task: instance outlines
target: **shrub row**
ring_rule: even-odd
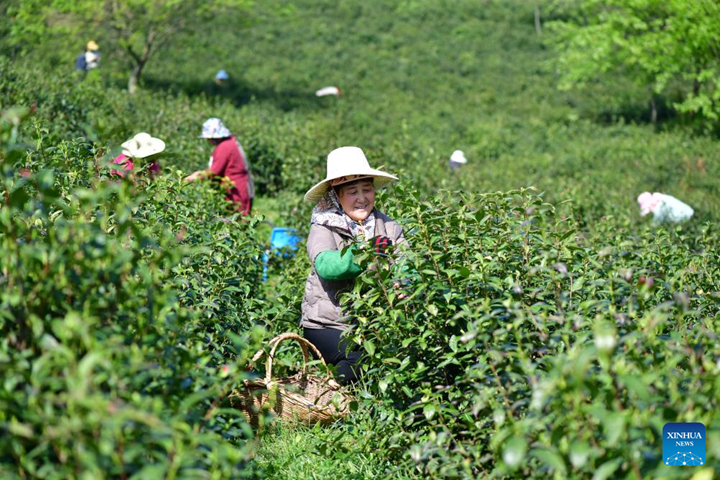
[[[352,338],[365,353],[367,374],[363,398],[368,417],[357,419],[361,427],[374,430],[365,448],[386,450],[411,475],[440,477],[597,478],[679,476],[683,473],[662,464],[662,428],[665,422],[702,422],[708,427],[708,465],[720,458],[718,399],[720,359],[717,318],[720,301],[718,231],[711,225],[633,231],[610,220],[599,225],[595,234],[581,230],[567,205],[553,206],[529,190],[481,195],[449,192],[434,201],[423,201],[415,191],[398,188],[386,199],[391,214],[403,219],[412,248],[406,255],[405,299],[398,297],[396,270],[383,261],[364,275],[344,301],[358,322]]]
[[[3,379],[0,389],[0,475],[4,478],[237,478],[251,475],[246,465],[252,451],[252,431],[239,413],[216,408],[225,394],[246,376],[247,357],[260,343],[262,329],[253,328],[251,314],[260,279],[260,246],[252,240],[253,223],[239,221],[212,184],[189,187],[172,175],[152,181],[111,180],[100,148],[81,139],[46,145],[46,127],[38,126],[34,150],[19,146],[17,132],[24,111],[15,109],[3,115],[1,164],[2,172],[0,219],[0,361]]]
[[[708,172],[695,160],[705,147],[664,134],[658,141],[670,151],[691,153],[659,168],[652,154],[627,147],[636,141],[622,125],[608,129],[589,154],[582,142],[558,143],[561,138],[587,135],[598,127],[585,122],[533,123],[531,143],[521,141],[528,128],[500,119],[493,125],[478,121],[475,148],[487,161],[455,177],[446,174],[431,152],[406,135],[386,144],[373,137],[369,151],[381,163],[404,166],[406,182],[379,199],[381,207],[403,222],[412,247],[407,256],[407,299],[400,300],[393,286],[394,273],[383,264],[365,274],[344,300],[359,322],[352,339],[366,352],[367,376],[360,392],[364,404],[352,423],[368,436],[358,440],[359,448],[384,453],[400,470],[387,475],[530,477],[674,475],[661,465],[659,437],[664,421],[704,421],[711,436],[707,445],[718,445],[717,390],[717,233],[712,223],[654,230],[637,224],[628,187],[616,192],[617,176],[638,166],[651,177],[634,179],[632,186],[669,184],[680,174],[690,186],[707,181]],[[323,176],[323,156],[336,141],[362,136],[365,113],[336,109],[337,120],[358,130],[327,133],[328,120],[305,124],[301,115],[251,103],[237,110],[229,103],[201,97],[142,92],[134,97],[99,83],[61,79],[0,60],[0,94],[3,104],[36,105],[33,120],[13,129],[10,113],[4,135],[1,224],[2,328],[1,360],[7,373],[0,395],[0,424],[7,439],[0,452],[2,476],[201,476],[232,477],[246,474],[250,431],[234,412],[212,407],[221,395],[243,378],[247,356],[259,343],[258,323],[277,331],[296,328],[302,289],[308,266],[306,255],[272,261],[269,282],[262,284],[257,221],[239,222],[212,185],[183,185],[175,168],[187,171],[201,167],[210,151],[194,137],[205,117],[218,114],[233,128],[242,124],[241,138],[256,161],[260,191],[277,196],[284,225],[307,229],[308,207],[299,208],[299,193]],[[143,129],[168,140],[168,154],[161,160],[165,175],[150,182],[108,181],[106,164],[117,144]],[[527,191],[480,195],[455,190],[427,200],[438,184],[470,190],[551,178],[554,202]],[[702,206],[713,206],[712,184],[693,192]],[[579,164],[595,173],[575,179]],[[720,455],[710,446],[709,461]]]

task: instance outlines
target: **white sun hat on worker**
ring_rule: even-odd
[[[165,148],[165,142],[158,138],[154,138],[150,134],[143,132],[139,133],[129,140],[121,144],[122,149],[122,153],[128,157],[138,159],[162,152]]]
[[[327,86],[322,88],[321,88],[315,92],[315,95],[319,97],[328,96],[341,96],[341,92],[339,88],[340,87],[332,86]]]
[[[203,123],[202,128],[202,132],[200,138],[218,139],[222,138],[226,138],[232,136],[231,132],[227,129],[219,118],[214,117],[208,119]]]
[[[380,188],[397,179],[397,177],[383,171],[371,168],[363,151],[359,147],[347,146],[333,150],[327,157],[327,169],[326,178],[311,188],[304,196],[305,200],[310,201],[319,201],[330,188],[350,182],[367,178],[372,178],[375,188]]]
[[[465,156],[463,151],[459,150],[455,150],[452,154],[450,158],[450,161],[455,163],[462,164],[466,164],[467,160]]]

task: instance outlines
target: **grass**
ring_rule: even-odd
[[[404,478],[394,473],[391,465],[383,463],[381,455],[371,456],[356,451],[355,444],[365,437],[374,434],[370,431],[362,432],[353,427],[341,423],[328,427],[316,427],[278,425],[261,436],[258,450],[254,461],[260,471],[270,479],[294,479],[323,480],[331,478],[371,479],[382,478]]]

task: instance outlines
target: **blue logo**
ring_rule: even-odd
[[[701,423],[666,423],[663,428],[663,464],[670,466],[699,466],[704,465],[706,458],[706,427]]]

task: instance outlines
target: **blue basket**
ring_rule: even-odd
[[[300,239],[297,235],[297,230],[290,228],[274,228],[271,233],[270,246],[270,250],[276,251],[286,247],[288,247],[293,251],[297,250]]]
[[[294,252],[298,249],[298,244],[300,240],[296,230],[291,228],[274,228],[272,231],[270,241],[270,248],[263,253],[262,260],[264,265],[263,270],[263,275],[262,280],[266,282],[267,278],[268,261],[271,253],[276,254],[284,249],[283,258],[291,258]]]

